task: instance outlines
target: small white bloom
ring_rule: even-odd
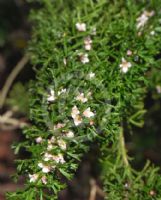
[[[32,174],[34,175],[29,174],[30,182],[36,182],[38,178],[38,174]]]
[[[145,11],[141,14],[142,15],[138,17],[137,20],[137,29],[143,28],[146,24],[150,17],[152,17],[154,15],[154,11],[148,12],[149,11]]]
[[[91,111],[90,107],[86,109],[83,113],[84,116],[88,118],[94,117],[95,114]]]
[[[62,150],[66,150],[67,146],[65,141],[61,139],[60,138],[57,142],[59,146]]]
[[[42,163],[38,163],[38,165],[42,170],[43,173],[47,173],[50,172],[51,168],[49,166],[45,165]]]
[[[127,56],[131,56],[133,53],[131,50],[127,50]]]
[[[87,44],[84,46],[85,50],[89,50],[88,51],[92,49],[92,45],[91,44]]]
[[[52,158],[56,163],[59,163],[59,156],[57,155],[55,156],[54,154]]]
[[[54,130],[61,129],[59,128],[64,128],[66,124],[62,123],[59,123],[54,126]]]
[[[53,145],[52,144],[48,144],[47,149],[49,151],[51,151],[53,149]]]
[[[132,67],[132,64],[124,59],[123,57],[122,59],[122,63],[120,65],[121,70],[123,73],[127,73],[128,69]]]
[[[74,119],[72,120],[74,120],[74,124],[77,126],[78,126],[82,123],[82,119],[80,115],[76,115]]]
[[[92,41],[90,36],[89,36],[84,39],[84,43],[85,45],[88,44],[92,44]]]
[[[81,124],[82,123],[82,119],[80,115],[79,116],[80,111],[78,110],[77,106],[74,106],[72,109],[71,115],[74,121],[74,124],[77,126]]]
[[[55,101],[56,97],[55,99],[55,91],[51,89],[50,91],[50,95],[49,93],[47,100],[49,101],[47,102],[51,102]]]
[[[57,154],[59,155],[53,156],[53,160],[57,163],[61,163],[61,164],[65,163],[65,162],[64,158],[62,154]]]
[[[74,106],[72,109],[71,115],[73,119],[78,115],[79,115],[80,111],[78,110],[77,106]]]
[[[58,91],[58,95],[60,95],[64,93],[66,93],[67,90],[65,89],[60,89],[62,90]]]
[[[95,77],[95,73],[91,72],[88,74],[89,79],[93,79]]]
[[[89,63],[89,61],[88,54],[86,54],[80,53],[79,56],[80,57],[80,61],[84,64]]]
[[[35,142],[36,140],[36,143],[42,143],[43,140],[42,137],[37,137],[39,138],[36,138]]]
[[[59,160],[60,163],[62,164],[66,163],[65,162],[64,158],[62,154],[58,154]]]
[[[48,161],[52,159],[52,155],[48,153],[45,153],[44,156],[44,161]]]
[[[38,163],[38,167],[43,168],[43,164],[42,163]]]
[[[45,176],[44,175],[41,179],[42,183],[46,185],[47,183],[47,177]]]
[[[76,100],[81,101],[83,103],[87,102],[89,100],[85,97],[84,93],[79,93],[79,94],[76,98]]]
[[[86,30],[86,24],[84,23],[76,23],[76,29],[81,32],[85,32]]]
[[[67,137],[69,138],[73,138],[74,137],[74,133],[72,131],[68,131],[66,134]]]
[[[90,37],[91,36],[89,36],[85,38],[84,41],[84,46],[86,50],[91,50],[92,46],[91,43],[92,45],[92,41]]]
[[[149,19],[148,16],[147,17],[144,13],[139,17],[137,19],[137,29],[144,27],[148,20]]]
[[[42,169],[42,172],[44,173],[48,173],[52,170],[51,169],[49,166],[45,165],[44,165]]]

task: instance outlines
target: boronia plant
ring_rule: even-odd
[[[58,192],[65,188],[67,180],[71,180],[82,158],[87,152],[93,142],[97,143],[100,149],[100,156],[99,161],[102,167],[101,175],[106,200],[144,200],[161,199],[161,176],[158,169],[147,162],[142,171],[136,171],[130,164],[125,146],[124,133],[124,127],[143,126],[144,106],[144,99],[148,90],[156,87],[161,89],[161,80],[152,77],[155,71],[155,77],[160,75],[161,63],[161,0],[156,0],[41,0],[36,2],[40,5],[41,9],[31,12],[31,18],[34,23],[32,40],[29,45],[29,53],[38,77],[30,86],[31,99],[30,104],[30,118],[33,126],[25,129],[26,141],[16,146],[16,151],[23,148],[32,155],[27,160],[18,160],[18,175],[26,175],[25,189],[7,195],[7,199],[18,200],[53,200],[58,199]]]

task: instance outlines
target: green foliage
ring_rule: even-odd
[[[30,54],[37,73],[37,79],[33,83],[31,87],[31,103],[30,116],[33,123],[32,127],[24,131],[28,140],[24,147],[32,154],[31,158],[20,162],[18,169],[19,175],[26,175],[27,179],[25,190],[14,193],[8,195],[8,199],[12,199],[19,200],[26,199],[30,200],[35,199],[57,199],[58,192],[65,187],[66,180],[72,178],[82,157],[89,149],[92,142],[97,142],[100,147],[101,156],[100,161],[102,168],[102,178],[106,195],[106,199],[125,199],[138,200],[161,199],[161,190],[160,192],[161,178],[157,168],[146,165],[142,171],[138,172],[131,167],[126,152],[124,141],[123,129],[125,123],[129,127],[134,125],[139,127],[143,125],[143,117],[145,112],[144,103],[144,98],[148,89],[154,86],[156,78],[149,78],[149,74],[153,73],[156,69],[160,69],[161,60],[159,55],[161,51],[160,22],[161,16],[159,0],[147,1],[143,1],[121,0],[117,1],[103,0],[63,0],[57,1],[45,0],[40,2],[43,7],[38,11],[33,11],[31,17],[35,24],[33,32],[33,37],[29,47]],[[145,10],[149,12],[143,14],[146,19],[146,23],[138,28],[138,18]],[[89,51],[85,50],[84,43],[85,38],[92,41],[92,47]],[[86,30],[82,31],[77,30],[76,23],[86,23]],[[73,137],[69,136],[69,131],[74,133]],[[127,72],[123,71],[128,66]],[[83,97],[79,94],[84,93]],[[81,100],[77,98],[79,96]]]

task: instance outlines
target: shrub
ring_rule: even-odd
[[[145,112],[144,99],[147,92],[158,84],[153,76],[154,72],[158,76],[161,64],[161,39],[160,35],[161,29],[161,4],[160,0],[146,1],[121,0],[117,1],[103,0],[61,0],[57,1],[45,0],[39,2],[42,8],[37,11],[32,11],[31,18],[34,22],[33,36],[29,46],[29,53],[37,74],[37,79],[30,85],[30,116],[33,126],[24,130],[27,140],[24,144],[19,144],[19,148],[24,147],[32,155],[30,159],[18,161],[18,174],[27,176],[26,186],[24,190],[20,190],[15,193],[8,194],[8,199],[22,200],[41,199],[57,199],[58,192],[64,188],[68,179],[72,179],[82,157],[89,149],[93,142],[97,143],[100,149],[100,155],[98,159],[102,167],[101,175],[106,199],[116,200],[129,199],[136,200],[161,199],[161,177],[158,173],[159,169],[153,166],[148,161],[142,171],[136,171],[131,165],[125,147],[124,134],[125,126],[130,129],[136,126],[142,127]]]

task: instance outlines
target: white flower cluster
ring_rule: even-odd
[[[144,12],[143,10],[143,14],[142,12],[141,17],[140,15],[137,19],[137,26],[136,24],[137,29],[140,29],[144,27],[148,21],[150,17],[151,17],[155,14],[154,11],[151,11],[149,12],[145,10]]]
[[[86,37],[84,40],[84,44],[85,50],[89,50],[88,51],[92,49],[92,41],[90,37],[90,36]]]
[[[66,151],[67,149],[67,145],[66,141],[59,136],[58,138],[57,138],[53,136],[48,140],[47,150],[42,157],[42,162],[40,162],[38,163],[38,167],[41,169],[44,174],[43,176],[37,173],[38,174],[29,174],[29,181],[31,182],[35,182],[40,179],[43,184],[47,184],[47,177],[44,175],[50,172],[56,168],[56,164],[64,164],[65,162],[65,160],[63,154],[59,153],[57,155],[53,155],[51,152],[56,146],[60,148],[62,151]],[[74,137],[74,133],[70,130],[66,132],[63,132],[63,137],[72,138]],[[56,130],[64,127],[65,125],[66,124],[59,123],[54,126],[54,130]],[[39,144],[45,141],[42,137],[39,137],[34,140]]]
[[[31,174],[33,175],[29,174],[29,179],[30,183],[34,182],[33,183],[37,181],[39,178],[39,174]],[[42,179],[40,179],[43,184],[47,184],[47,177],[45,175],[40,178]]]
[[[57,136],[53,136],[49,139],[47,140],[47,144],[46,151],[42,153],[42,158],[37,164],[38,167],[41,172],[42,173],[30,174],[29,175],[29,181],[31,182],[35,182],[40,180],[43,184],[47,184],[47,174],[53,171],[54,171],[58,164],[63,164],[66,162],[64,158],[64,154],[67,150],[67,138],[71,138],[70,139],[74,137],[74,133],[70,130],[66,131],[64,127],[66,127],[66,121],[65,123],[59,122],[53,126],[53,131],[60,132],[61,132],[61,135]],[[83,116],[85,118],[89,118],[89,124],[92,125],[94,124],[93,119],[95,115],[95,113],[91,111],[91,107],[88,107],[83,111],[81,113],[76,105],[72,107],[71,115],[74,121],[75,126],[77,126],[81,124],[83,120]],[[61,88],[57,93],[54,89],[50,89],[50,90],[47,97],[47,102],[50,103],[54,102],[58,97],[59,96],[67,92],[67,88]],[[79,92],[75,98],[75,100],[85,104],[91,96],[91,92],[89,92],[85,95],[83,92]],[[90,36],[88,36],[84,38],[84,49],[89,52],[92,48],[92,40]],[[78,53],[81,63],[85,64],[89,62],[89,58],[88,53]],[[84,23],[76,23],[76,29],[81,32],[85,32],[86,30],[86,24]],[[37,144],[42,145],[42,143],[46,144],[46,140],[40,136],[35,139],[35,140]],[[95,73],[91,72],[87,75],[87,76],[89,80],[93,79],[95,77]],[[58,148],[63,152],[59,153],[53,153],[56,148]],[[65,66],[67,65],[67,61],[65,57],[63,61],[63,62]],[[94,33],[96,34],[96,29],[94,29]]]
[[[49,102],[54,102],[56,99],[56,95],[54,90],[52,89],[50,89],[50,91],[48,95],[47,100]],[[60,96],[62,94],[67,92],[68,91],[64,88],[61,89],[61,90],[57,92],[57,95]]]
[[[90,36],[86,36],[88,37],[84,38],[84,46],[85,50],[90,51],[92,48],[92,44],[93,42]],[[84,64],[89,63],[90,61],[87,53],[79,53],[78,56],[79,54],[80,61]],[[86,30],[86,24],[84,23],[76,23],[76,29],[80,32],[85,32]],[[92,35],[96,35],[96,29],[95,27],[92,31]]]
[[[142,30],[144,26],[145,26],[149,19],[151,17],[155,14],[154,11],[147,12],[149,11],[144,10],[142,14],[136,19],[137,23],[136,25],[137,29]],[[131,62],[129,62],[123,57],[122,56],[122,61],[120,65],[119,66],[121,70],[123,73],[127,73],[129,69],[129,68],[133,67],[132,66]],[[130,56],[134,53],[130,50],[127,50],[127,51],[126,55],[129,56]],[[153,31],[151,31],[150,34],[153,35],[156,33]],[[139,37],[142,33],[140,30],[138,33]]]
[[[81,115],[79,110],[77,106],[73,106],[71,113],[71,115],[74,121],[75,126],[77,126],[81,124],[83,120],[82,117],[91,118],[95,116],[95,113],[91,111],[91,108],[89,107],[85,110],[83,111],[82,115]],[[94,124],[91,122],[93,122],[91,119],[90,124]]]

